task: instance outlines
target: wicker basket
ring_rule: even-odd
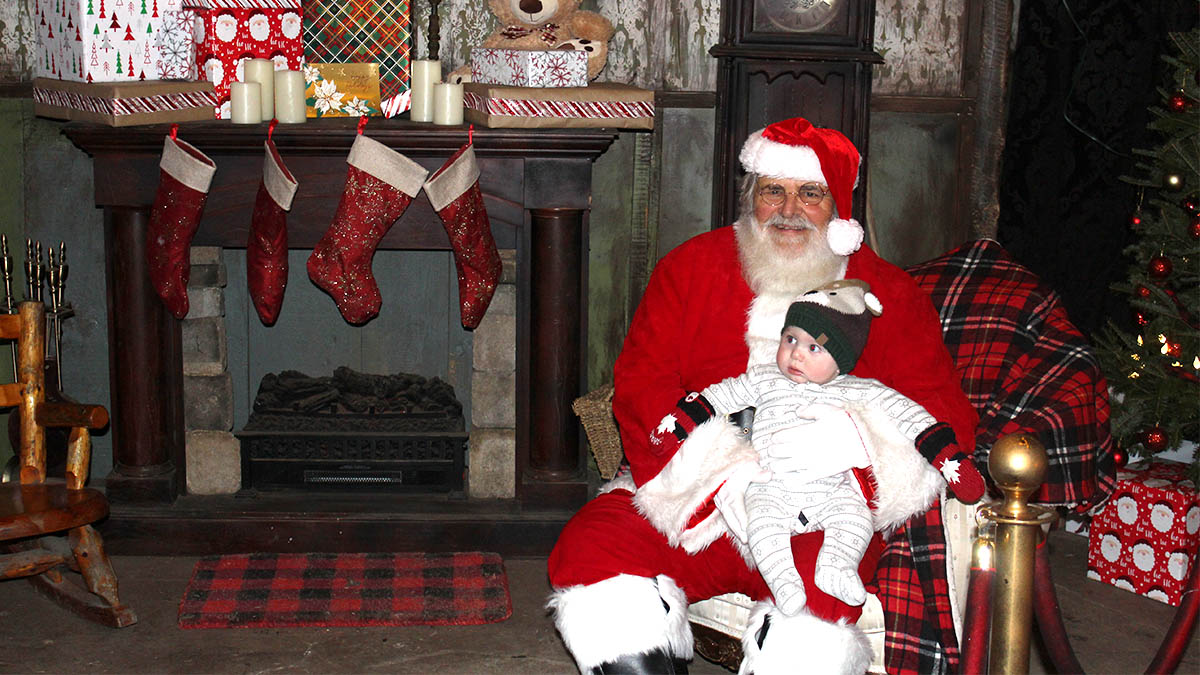
[[[601,476],[606,480],[610,479],[615,475],[623,456],[618,428],[612,410],[613,385],[605,385],[578,398],[573,402],[572,407],[583,427]]]

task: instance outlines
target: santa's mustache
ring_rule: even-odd
[[[775,227],[788,230],[815,230],[816,226],[813,222],[803,215],[787,217],[777,213],[769,217],[763,225],[765,227]]]

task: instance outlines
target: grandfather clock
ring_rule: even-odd
[[[732,223],[737,215],[737,185],[743,173],[737,155],[748,134],[773,122],[801,115],[817,126],[839,129],[850,138],[863,156],[852,216],[865,224],[865,201],[866,165],[872,64],[883,60],[872,48],[875,0],[721,0],[720,41],[709,52],[718,59],[713,207],[713,228]]]

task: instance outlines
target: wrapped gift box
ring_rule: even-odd
[[[471,51],[471,76],[473,82],[528,87],[587,87],[587,54],[581,51],[569,50],[523,50],[475,47]]]
[[[133,81],[161,79],[159,35],[164,23],[162,12],[178,10],[182,0],[39,0],[34,0],[33,9],[38,41],[34,77],[84,82]]]
[[[1187,477],[1187,464],[1152,459],[1131,465],[1118,473],[1118,484],[1111,499],[1093,519],[1089,532],[1088,577],[1173,605],[1178,606],[1192,566],[1200,537],[1200,501],[1194,484]]]
[[[155,81],[87,83],[37,78],[33,84],[34,111],[36,115],[52,118],[93,122],[117,126],[205,120],[212,118],[212,109],[218,99],[210,82]]]
[[[242,66],[246,59],[261,58],[273,60],[276,70],[299,70],[303,62],[304,51],[302,35],[301,0],[184,0],[184,8],[194,12],[194,44],[197,63],[202,77],[213,83],[220,102],[215,112],[216,118],[229,119],[229,84],[243,80]]]
[[[590,127],[654,129],[654,92],[629,85],[612,83],[594,83],[586,87],[557,87],[543,88],[517,87],[472,82],[464,85],[465,116],[467,121],[493,128],[577,128]]]
[[[304,68],[306,87],[306,116],[310,118],[376,116],[382,114],[381,106],[378,64],[372,63],[333,64],[309,63]]]
[[[304,52],[306,60],[311,63],[378,63],[382,103],[389,116],[408,109],[408,92],[410,85],[410,0],[304,0]]]

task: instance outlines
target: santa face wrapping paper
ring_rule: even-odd
[[[1193,483],[1187,477],[1187,464],[1152,459],[1130,465],[1118,473],[1118,484],[1111,499],[1093,519],[1089,531],[1088,577],[1173,605],[1178,606],[1195,558],[1200,535],[1200,498]]]
[[[34,0],[33,11],[38,40],[35,70],[35,77],[87,82],[113,82],[163,79],[160,73],[161,51],[160,34],[164,21],[163,12],[179,10],[181,0]]]
[[[216,118],[230,119],[229,102],[230,83],[244,80],[243,67],[247,59],[261,58],[273,60],[276,70],[299,70],[303,62],[302,17],[300,0],[184,0],[184,7],[194,11],[193,40],[200,77],[213,83],[221,104],[216,111]]]

